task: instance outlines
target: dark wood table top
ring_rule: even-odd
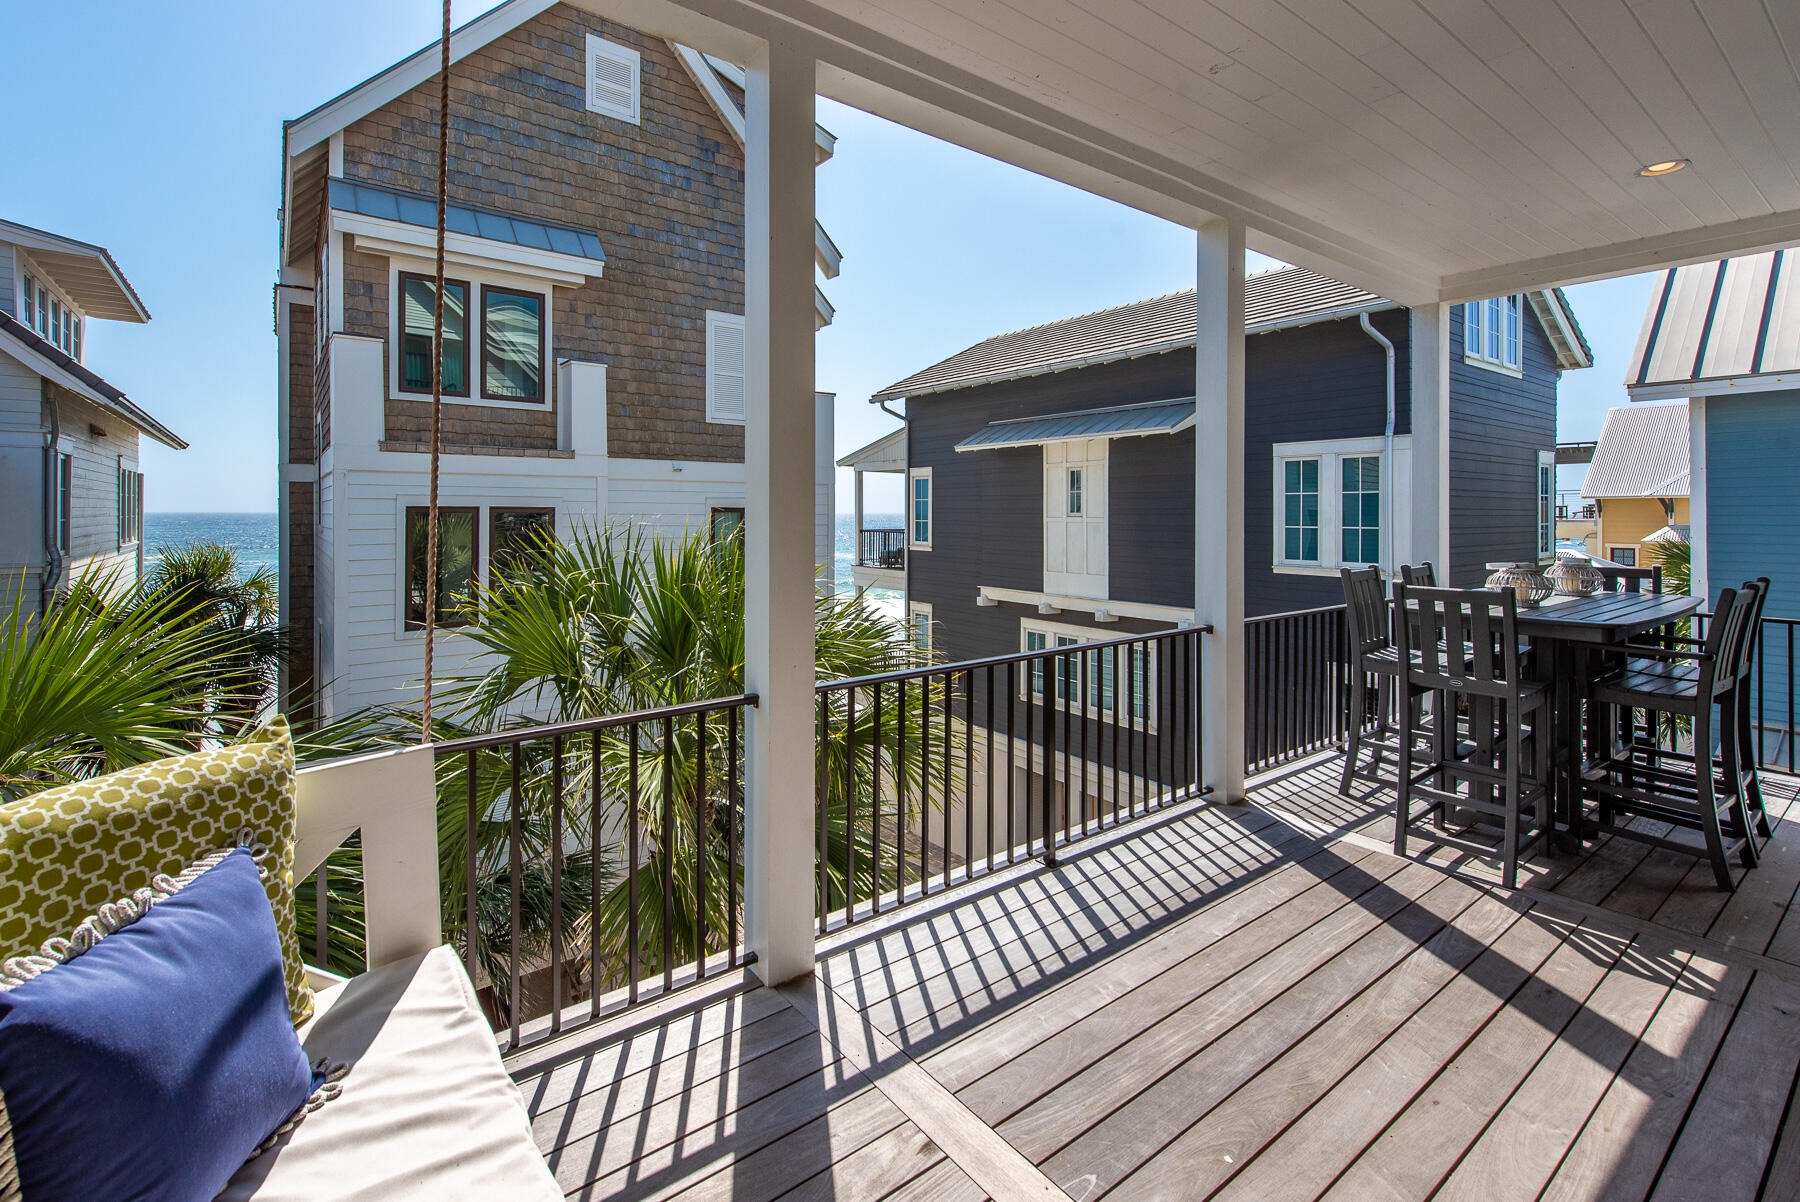
[[[1631,635],[1690,616],[1701,608],[1704,598],[1680,594],[1604,593],[1582,598],[1553,596],[1535,608],[1518,610],[1517,629],[1523,636],[1599,644],[1618,643]]]

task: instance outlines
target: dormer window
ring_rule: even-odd
[[[1522,327],[1521,296],[1513,295],[1464,304],[1464,349],[1466,361],[1478,366],[1518,374],[1522,368]]]
[[[27,271],[21,277],[21,316],[24,324],[60,350],[80,362],[81,356],[83,318],[77,314],[73,306],[35,275]]]

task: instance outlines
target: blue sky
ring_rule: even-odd
[[[275,502],[275,350],[270,289],[275,270],[281,121],[304,112],[434,39],[439,8],[423,0],[320,0],[300,8],[186,0],[178,5],[12,5],[6,16],[9,69],[0,75],[0,107],[15,114],[56,111],[59,121],[12,121],[0,126],[0,216],[109,247],[155,318],[148,326],[91,322],[89,363],[194,444],[182,454],[145,442],[146,504],[152,511],[271,510]],[[1192,232],[830,102],[821,102],[820,120],[838,135],[837,155],[817,173],[819,215],[844,253],[843,275],[825,285],[838,315],[818,341],[818,387],[839,394],[837,446],[847,452],[892,427],[891,420],[863,400],[874,390],[991,334],[1194,286]],[[1607,407],[1625,402],[1622,380],[1650,287],[1646,276],[1571,288],[1573,306],[1597,353],[1596,367],[1563,378],[1559,436],[1592,439]],[[898,500],[898,487],[870,492],[872,510]],[[70,86],[67,68],[74,47],[82,56],[80,87]],[[458,24],[492,5],[469,3],[456,8]],[[841,473],[839,508],[850,506],[848,473]]]

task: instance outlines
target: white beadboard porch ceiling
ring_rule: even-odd
[[[827,0],[683,0],[576,0],[585,7],[649,18],[653,10],[702,43],[709,17],[765,38],[777,32],[814,49],[824,94],[1179,221],[1207,213],[1244,218],[1254,247],[1409,303],[1489,295],[1800,242],[1800,4],[1787,0]],[[1660,179],[1639,179],[1638,167],[1671,157],[1692,159],[1690,168]],[[730,35],[713,26],[713,41],[729,51]]]

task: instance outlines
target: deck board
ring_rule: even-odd
[[[1796,800],[1791,778],[1766,781],[1780,824],[1762,865],[1726,895],[1696,858],[1611,837],[1533,866],[1513,893],[1500,889],[1491,862],[1425,847],[1411,862],[1384,852],[1390,819],[1371,788],[1338,798],[1335,767],[1323,760],[1251,807],[1190,807],[1068,851],[1056,870],[1009,872],[836,940],[822,955],[817,994],[760,989],[707,1001],[584,1043],[578,1033],[513,1064],[537,1141],[570,1197],[735,1199],[1227,1198],[1555,1199],[1798,1196],[1800,1124],[1789,1125],[1800,1062],[1800,930],[1800,825],[1784,819]]]

